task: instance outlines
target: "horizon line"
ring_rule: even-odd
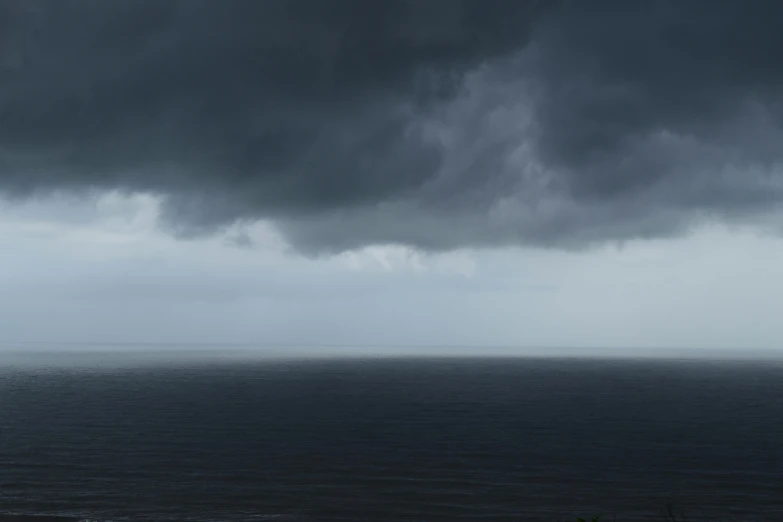
[[[248,342],[218,341],[204,342],[176,341],[55,341],[33,340],[0,340],[0,350],[15,346],[24,346],[100,347],[111,348],[130,347],[191,348],[195,350],[207,348],[266,348],[270,349],[281,348],[319,349],[396,350],[490,350],[543,352],[547,351],[560,352],[568,351],[585,352],[669,352],[692,353],[734,353],[779,354],[783,357],[783,350],[779,348],[726,348],[661,346],[621,346],[535,345],[507,344],[383,343],[290,342]],[[626,355],[642,355],[630,353]]]

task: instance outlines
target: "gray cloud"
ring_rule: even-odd
[[[13,198],[57,191],[125,190],[163,195],[165,222],[181,233],[201,233],[241,220],[273,219],[296,249],[313,252],[340,250],[373,243],[396,242],[428,249],[515,244],[573,247],[609,240],[678,234],[699,218],[743,219],[776,209],[783,199],[781,130],[783,70],[777,63],[783,37],[778,27],[783,5],[774,1],[615,1],[429,0],[425,1],[209,0],[0,0],[0,191]]]

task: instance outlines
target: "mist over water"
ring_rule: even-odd
[[[0,366],[49,367],[84,367],[88,368],[150,366],[186,366],[229,362],[253,364],[261,362],[344,359],[418,359],[422,358],[471,359],[501,358],[508,359],[575,359],[668,360],[761,361],[783,362],[783,351],[777,350],[667,348],[653,347],[635,347],[631,353],[625,347],[523,346],[501,345],[446,345],[342,344],[269,343],[265,344],[237,343],[139,343],[73,342],[65,343],[43,342],[0,342]]]
[[[558,520],[600,514],[620,520],[658,520],[665,503],[673,501],[696,520],[776,520],[783,512],[779,470],[783,468],[783,364],[774,361],[664,360],[505,358],[341,358],[308,360],[186,357],[151,358],[124,354],[124,365],[108,354],[80,354],[36,365],[18,355],[14,364],[6,353],[0,376],[0,509],[6,513],[67,515],[102,520],[397,520]]]

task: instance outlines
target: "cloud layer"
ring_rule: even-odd
[[[337,251],[369,244],[398,243],[435,250],[469,246],[531,244],[570,248],[603,241],[677,234],[699,219],[747,220],[776,211],[783,200],[782,148],[783,70],[779,65],[783,5],[774,1],[660,1],[384,0],[295,0],[115,0],[0,0],[0,192],[12,198],[62,191],[82,193],[109,190],[159,194],[165,198],[165,222],[183,233],[207,232],[243,220],[271,219],[295,247],[306,252]]]

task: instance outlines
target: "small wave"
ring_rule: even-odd
[[[95,521],[89,521],[75,517],[60,516],[54,515],[22,514],[0,514],[0,522],[97,522]]]

